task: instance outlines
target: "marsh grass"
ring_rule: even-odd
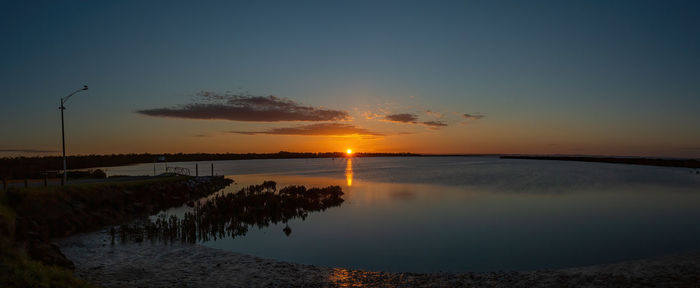
[[[36,261],[29,260],[27,255],[20,249],[16,247],[6,239],[4,237],[0,242],[0,287],[55,287],[59,288],[66,287],[99,287],[75,277],[71,271],[57,266],[48,266]]]
[[[112,243],[118,235],[121,243],[132,242],[141,242],[147,240],[159,240],[165,242],[181,241],[187,243],[191,243],[245,235],[250,227],[262,228],[277,223],[287,223],[290,219],[299,218],[304,219],[312,212],[324,211],[329,208],[339,206],[344,202],[342,189],[338,186],[330,186],[322,188],[307,188],[303,186],[290,186],[277,190],[275,181],[266,181],[259,185],[254,185],[246,187],[237,192],[223,195],[218,195],[203,202],[196,202],[192,211],[185,213],[182,219],[172,215],[159,214],[154,221],[145,217],[137,221],[121,225],[118,229],[111,228]],[[291,232],[291,228],[287,225],[283,231],[288,237]]]
[[[49,238],[91,229],[99,227],[104,221],[115,221],[120,217],[124,218],[135,212],[132,201],[166,201],[169,199],[162,195],[174,192],[169,188],[180,187],[179,196],[185,195],[190,191],[184,188],[191,177],[159,177],[120,181],[111,181],[75,184],[64,186],[18,188],[12,187],[6,190],[0,190],[0,287],[97,287],[74,276],[71,270],[56,266],[51,266],[31,259],[25,247],[27,240],[34,241],[38,237],[48,242]],[[40,236],[31,236],[30,232],[40,233]],[[127,209],[119,214],[120,209]]]
[[[7,204],[7,196],[4,191],[0,191],[0,229],[4,232],[0,234],[0,287],[55,287],[59,288],[68,287],[98,287],[75,277],[71,271],[57,266],[48,266],[36,261],[29,260],[28,256],[21,246],[14,242],[13,236],[15,213],[13,209]]]

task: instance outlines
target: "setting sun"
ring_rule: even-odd
[[[347,149],[346,153],[349,155],[353,153],[352,149]]]

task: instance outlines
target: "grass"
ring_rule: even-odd
[[[0,287],[92,287],[99,287],[86,282],[74,276],[70,270],[54,266],[48,266],[36,261],[29,260],[25,254],[6,239],[2,239],[0,245]]]
[[[111,221],[134,211],[131,205],[137,202],[151,203],[155,201],[162,204],[164,193],[169,195],[170,191],[165,192],[155,188],[169,187],[167,183],[187,180],[192,177],[184,176],[168,176],[166,177],[153,177],[121,181],[110,181],[72,184],[65,186],[36,187],[22,188],[13,187],[6,190],[0,190],[0,287],[97,287],[74,276],[71,271],[61,267],[47,265],[30,259],[22,244],[15,241],[20,236],[15,234],[15,215],[21,215],[26,219],[30,216],[41,225],[48,225],[58,231],[74,231],[62,228],[79,229],[88,229],[105,221]],[[69,205],[72,200],[82,203],[86,209],[76,213]],[[117,215],[103,213],[101,218],[89,213],[101,210],[111,211]],[[65,221],[51,222],[49,218],[59,216]],[[43,231],[53,231],[44,226]],[[139,192],[125,194],[124,191]],[[123,207],[131,207],[124,211]],[[180,194],[186,193],[180,190]]]
[[[15,215],[14,210],[9,207],[6,203],[7,203],[7,199],[5,191],[1,190],[0,191],[0,218],[6,219],[9,221],[14,221],[14,217]]]
[[[152,177],[144,179],[139,179],[124,181],[114,181],[94,182],[70,184],[63,186],[34,187],[25,188],[23,187],[16,187],[12,189],[17,189],[22,192],[33,193],[39,193],[54,192],[68,190],[72,188],[90,189],[107,187],[112,186],[119,186],[123,187],[134,186],[139,186],[171,181],[180,180],[184,177],[192,177],[190,176],[170,176],[166,177]]]
[[[168,176],[164,177],[150,177],[143,179],[132,180],[124,181],[115,181],[95,182],[87,183],[69,184],[68,187],[73,186],[84,187],[97,188],[112,185],[137,186],[144,185],[148,185],[158,183],[167,182],[189,178],[194,178],[191,176]]]
[[[36,261],[30,260],[22,248],[17,245],[12,238],[12,233],[0,233],[0,287],[10,288],[11,287],[54,287],[58,288],[69,287],[98,287],[82,280],[74,276],[72,271],[60,267],[52,266],[48,266]],[[7,198],[5,192],[0,190],[0,225],[4,225],[3,230],[12,229],[11,223],[14,223],[15,214],[13,209],[7,205]]]

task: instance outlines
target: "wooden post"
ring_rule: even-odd
[[[65,182],[66,177],[61,177],[61,186],[65,186],[65,184],[66,180]],[[65,171],[64,172],[65,174]]]
[[[198,177],[198,164],[194,164],[197,165],[195,167],[196,173],[196,177]]]
[[[44,187],[47,187],[48,185],[48,174],[43,175],[45,176],[44,179]]]
[[[214,176],[214,166],[212,162],[211,167],[211,176]]]
[[[24,187],[27,188],[28,188],[28,178],[25,178],[24,183]]]
[[[7,182],[5,178],[4,177],[2,178],[3,190],[7,189]]]

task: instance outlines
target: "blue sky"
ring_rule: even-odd
[[[91,89],[70,99],[66,115],[69,154],[145,152],[220,152],[341,151],[351,146],[361,151],[443,153],[541,153],[643,155],[700,157],[700,16],[700,3],[691,1],[233,1],[5,1],[0,5],[3,41],[0,80],[3,102],[0,150],[59,150],[58,99],[87,83]],[[137,111],[200,103],[197,94],[203,91],[228,95],[274,96],[293,101],[301,107],[346,111],[351,117],[340,122],[276,121],[247,121],[149,116]],[[336,131],[327,135],[236,134],[230,131],[277,131],[281,128],[320,127],[316,124],[348,125],[383,135],[372,137]],[[398,123],[386,120],[397,114],[417,115],[418,121]],[[429,121],[444,123],[440,128],[420,124]],[[485,116],[478,119],[466,119],[465,113]],[[7,157],[21,152],[4,152]]]

